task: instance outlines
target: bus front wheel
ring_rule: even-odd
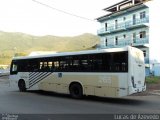
[[[69,89],[71,97],[75,98],[76,99],[82,98],[83,94],[83,90],[81,85],[78,83],[74,83],[70,85]]]
[[[25,82],[24,80],[19,80],[18,85],[20,93],[21,92],[25,92],[26,91],[26,87]]]

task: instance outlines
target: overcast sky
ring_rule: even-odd
[[[45,6],[37,3],[32,0],[0,0],[0,31],[13,32],[21,32],[34,35],[46,35],[67,36],[72,36],[79,35],[85,33],[91,33],[96,35],[97,33],[97,29],[99,28],[99,24],[95,21],[94,20],[99,17],[106,14],[102,9],[122,0],[35,0],[50,6],[53,8],[50,8]],[[81,17],[88,18],[84,19],[67,14],[63,13],[64,12],[70,13]],[[58,10],[62,10],[62,12],[58,11]]]

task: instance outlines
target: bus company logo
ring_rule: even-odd
[[[112,82],[111,81],[111,77],[107,76],[100,76],[99,78],[99,82],[102,83],[111,84]]]

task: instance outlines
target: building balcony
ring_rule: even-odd
[[[113,43],[109,44],[109,43],[105,46],[102,47],[107,48],[113,48],[124,47],[129,45],[132,46],[136,46],[134,47],[138,46],[142,46],[146,44],[149,44],[149,41],[148,36],[145,38],[137,38],[134,40],[130,40],[132,39],[125,40],[119,39],[119,42],[115,43],[117,44]]]
[[[100,28],[102,29],[97,30],[97,34],[100,35],[105,34],[110,32],[106,29],[104,28]]]
[[[124,31],[130,29],[141,27],[146,26],[148,26],[149,21],[149,17],[146,17],[142,19],[137,19],[124,22],[120,23],[116,25],[112,25],[112,26],[106,28],[102,28],[98,30],[97,29],[97,33],[98,35],[109,34],[117,32]]]
[[[139,27],[148,26],[147,22],[148,24],[149,22],[149,17],[146,17],[142,19],[134,19],[136,20],[129,21],[125,23],[125,27],[126,29],[130,29]]]
[[[149,38],[148,37],[144,38],[139,38],[134,41],[133,39],[132,46],[138,46],[142,45],[149,44]]]
[[[116,44],[109,44],[104,47],[106,48],[117,48],[126,46],[131,45],[131,42],[129,41],[125,41],[123,42],[119,42]]]

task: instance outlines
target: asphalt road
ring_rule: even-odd
[[[10,87],[7,81],[7,77],[3,77],[5,78],[0,78],[0,113],[4,113],[23,114],[124,114],[149,113],[160,114],[160,96],[153,95],[143,96],[129,96],[122,98],[109,98],[89,97],[84,97],[83,99],[79,100],[73,99],[68,95],[63,95],[54,93],[35,91],[25,92],[23,93],[12,87]]]

